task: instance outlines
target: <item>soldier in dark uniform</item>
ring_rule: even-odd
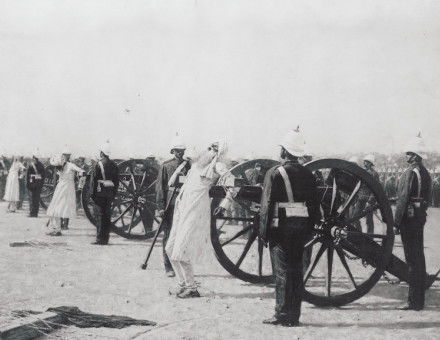
[[[40,204],[40,200],[41,192],[43,187],[45,176],[45,169],[44,165],[40,162],[38,150],[33,153],[32,159],[26,173],[26,185],[29,193],[30,211],[29,217],[38,217],[39,208]]]
[[[25,198],[26,192],[26,171],[27,165],[25,161],[24,160],[23,156],[19,156],[19,161],[23,166],[24,167],[19,173],[19,200],[17,203],[17,209],[22,209],[23,202]]]
[[[438,174],[436,174],[433,181],[432,188],[432,197],[433,195],[432,201],[433,207],[439,207],[440,205],[440,175]]]
[[[299,325],[299,321],[304,288],[303,279],[303,257],[305,241],[309,238],[314,224],[320,220],[319,203],[315,177],[309,170],[299,164],[298,157],[304,156],[304,140],[297,129],[288,134],[281,145],[281,156],[284,165],[272,168],[267,172],[265,177],[261,202],[260,219],[260,236],[269,243],[271,258],[275,279],[276,298],[275,315],[262,323],[280,325],[291,327]]]
[[[175,200],[179,191],[175,192],[174,198],[171,200],[174,189],[179,185],[179,181],[180,175],[186,175],[190,167],[189,162],[185,161],[183,157],[186,148],[182,140],[180,140],[177,135],[171,146],[170,153],[174,155],[172,159],[165,161],[160,168],[156,185],[156,198],[157,210],[156,215],[161,218],[164,218],[163,227],[164,232],[163,241],[163,255],[166,274],[170,277],[174,277],[175,274],[169,259],[165,250],[166,244],[169,237],[173,219]],[[169,201],[169,211],[165,215],[165,209]]]
[[[388,198],[395,198],[396,194],[396,179],[394,175],[392,173],[387,179],[385,183],[385,192]]]
[[[426,212],[429,204],[431,184],[431,179],[429,174],[422,162],[423,153],[425,149],[423,140],[419,134],[416,138],[411,140],[406,149],[406,156],[409,166],[402,175],[399,180],[395,216],[394,220],[395,226],[400,232],[409,274],[408,285],[409,283],[408,303],[399,309],[405,310],[422,310],[424,307],[426,275],[424,248],[424,226],[426,222],[427,213]]]
[[[91,244],[97,245],[107,245],[109,240],[109,234],[111,226],[111,208],[112,202],[117,193],[119,184],[119,170],[115,162],[110,159],[110,146],[107,141],[100,149],[100,161],[95,166],[91,175],[90,183],[91,187],[90,189],[92,193],[91,197],[96,205],[98,216],[98,223],[96,241]]]
[[[368,188],[363,184],[359,190],[358,199],[355,206],[353,215],[357,215],[362,213],[368,205],[374,205],[374,196]],[[370,154],[364,157],[364,165],[365,169],[373,178],[379,182],[379,175],[374,168],[374,164],[375,160],[373,155]],[[367,229],[367,233],[374,233],[373,210],[365,216],[366,220]],[[360,221],[355,221],[354,225],[357,229],[361,231],[362,229]]]

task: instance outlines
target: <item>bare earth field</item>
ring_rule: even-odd
[[[440,282],[436,282],[426,294],[427,309],[421,312],[395,311],[395,307],[406,301],[407,288],[405,284],[391,285],[382,279],[371,292],[358,301],[341,308],[318,308],[304,302],[301,328],[286,328],[263,325],[261,321],[273,314],[274,300],[273,288],[248,284],[232,277],[214,259],[197,271],[202,297],[198,299],[180,300],[168,294],[175,286],[175,279],[165,277],[162,262],[161,249],[158,245],[153,253],[148,271],[141,271],[140,266],[151,241],[130,241],[112,234],[109,246],[94,246],[89,244],[94,240],[95,229],[84,216],[71,221],[71,228],[61,237],[51,237],[44,235],[46,218],[31,219],[26,217],[27,211],[20,211],[14,214],[7,214],[5,203],[0,203],[0,286],[1,290],[0,326],[8,324],[13,318],[11,310],[30,310],[43,311],[50,307],[75,306],[86,312],[129,316],[134,318],[151,320],[158,323],[155,327],[131,327],[123,329],[65,327],[45,337],[48,338],[77,339],[294,339],[340,339],[344,338],[371,339],[438,339],[440,331]],[[425,249],[428,273],[436,272],[440,266],[440,209],[431,209],[425,231]],[[10,242],[36,241],[35,247],[10,247]],[[396,237],[396,252],[399,252],[400,238]]]

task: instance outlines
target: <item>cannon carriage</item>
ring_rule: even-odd
[[[154,160],[148,159],[132,159],[118,162],[120,184],[118,188],[118,192],[112,204],[111,230],[124,238],[141,240],[153,237],[159,221],[155,217],[156,204],[155,201],[155,185],[158,173],[158,165]],[[91,174],[90,172],[86,178],[81,195],[82,206],[86,216],[93,225],[97,226],[98,222],[98,213],[95,205],[91,198],[91,190],[90,186]]]
[[[304,268],[305,300],[319,306],[340,306],[359,299],[370,291],[386,271],[404,282],[408,280],[408,268],[405,262],[393,253],[394,236],[392,207],[380,183],[375,180],[363,169],[353,163],[336,159],[323,159],[307,163],[306,167],[314,173],[317,180],[321,214],[321,222],[315,226],[305,247]],[[257,162],[261,165],[263,174],[271,167],[278,165],[276,161],[260,159],[242,163],[229,170],[209,192],[212,198],[211,211],[211,241],[217,258],[222,266],[235,277],[251,283],[269,283],[273,281],[269,252],[258,234],[259,214],[259,205],[262,193],[261,185],[248,186],[246,174]],[[234,199],[234,203],[229,211],[218,214],[217,208],[228,191]],[[435,276],[427,274],[427,287],[433,283]],[[359,203],[363,200],[368,202],[363,205]],[[368,225],[374,224],[373,230]]]

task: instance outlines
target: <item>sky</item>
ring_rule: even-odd
[[[420,131],[431,149],[440,151],[440,2],[416,0],[324,0],[320,1],[200,0],[120,0],[0,0],[0,148],[9,154],[30,154],[37,146],[45,156],[60,152],[67,144],[74,154],[92,155],[105,140],[111,141],[114,157],[166,156],[172,138],[178,132],[188,145],[203,147],[214,140],[225,139],[228,143],[231,156],[256,157],[275,157],[279,143],[285,133],[299,124],[310,150],[317,155],[351,152],[400,152],[407,140]]]

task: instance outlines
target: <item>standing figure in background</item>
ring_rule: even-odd
[[[99,150],[99,161],[95,166],[91,175],[90,186],[91,184],[91,197],[96,205],[98,219],[98,223],[96,241],[91,244],[96,245],[107,245],[109,241],[109,235],[111,227],[111,209],[112,203],[117,193],[119,184],[119,170],[115,162],[109,159],[111,152],[109,142],[106,142]]]
[[[76,216],[76,204],[75,185],[74,181],[76,173],[83,175],[85,171],[67,160],[69,159],[64,153],[60,159],[52,159],[50,164],[55,165],[59,173],[59,180],[54,192],[51,202],[47,210],[47,215],[50,217],[48,225],[50,229],[47,235],[54,236],[61,236],[62,219],[69,219]]]
[[[17,203],[17,209],[21,209],[23,204],[24,199],[26,194],[26,165],[27,165],[24,161],[23,155],[19,157],[19,162],[23,165],[23,169],[19,172],[19,193],[20,191],[19,197],[20,195],[19,200]]]
[[[65,144],[62,154],[65,158],[67,162],[70,162],[71,156],[72,152],[71,154],[70,148],[66,145]],[[68,228],[69,222],[69,218],[61,218],[61,229],[63,230],[67,230]],[[76,188],[76,186],[74,187]],[[76,193],[76,189],[75,190]],[[76,177],[75,178],[76,180]]]
[[[209,195],[209,190],[222,174],[227,172],[226,166],[219,161],[227,149],[224,143],[213,142],[207,150],[198,157],[191,157],[193,164],[186,180],[179,193],[176,202],[171,232],[166,247],[166,251],[170,259],[178,279],[178,288],[175,295],[179,298],[189,298],[200,297],[194,278],[193,264],[196,262],[201,262],[205,252],[210,250],[209,241],[209,227],[211,216],[211,201]]]
[[[439,174],[435,174],[433,181],[432,188],[432,203],[433,207],[439,207],[440,205],[440,176]]]
[[[6,157],[7,156],[1,155],[0,160],[0,200],[4,200],[3,199],[5,193],[6,181],[8,173],[10,167],[10,163]]]
[[[269,243],[270,254],[275,281],[275,295],[276,301],[275,314],[272,318],[262,321],[266,324],[294,327],[299,325],[299,321],[304,290],[303,275],[303,257],[305,244],[310,237],[314,224],[318,222],[320,218],[318,197],[315,177],[312,172],[299,163],[299,158],[304,156],[304,139],[297,128],[287,134],[281,144],[281,153],[282,165],[269,169],[265,177],[261,201],[259,234],[264,241]]]
[[[44,183],[45,175],[45,170],[44,165],[40,162],[39,157],[39,153],[37,149],[33,154],[26,176],[26,183],[29,195],[30,211],[29,217],[38,217],[39,208],[40,204],[40,199],[42,188]]]
[[[422,310],[424,306],[426,283],[426,268],[424,252],[424,226],[426,222],[427,210],[430,201],[431,181],[430,175],[422,162],[426,148],[425,144],[420,134],[410,141],[405,149],[407,162],[409,166],[405,171],[400,178],[397,193],[396,209],[394,218],[395,228],[400,231],[405,257],[408,267],[408,282],[409,288],[408,299],[408,303],[401,307],[402,310]]]
[[[14,157],[13,162],[9,170],[6,181],[5,192],[3,199],[8,202],[7,211],[10,212],[15,212],[17,204],[18,204],[20,196],[19,180],[19,176],[20,172],[25,170],[24,167],[17,157]]]
[[[387,196],[389,199],[397,197],[396,196],[396,191],[397,187],[396,180],[395,176],[392,174],[390,174],[387,179],[385,183],[385,192]]]
[[[353,215],[361,214],[364,210],[375,203],[375,199],[374,196],[368,188],[363,184],[359,190],[358,199],[355,206]],[[373,178],[379,182],[379,175],[374,168],[375,159],[374,155],[370,154],[364,157],[364,168]],[[369,211],[365,217],[366,219],[367,233],[374,233],[373,211]],[[360,221],[355,221],[354,225],[357,230],[362,231]]]
[[[183,141],[177,136],[176,136],[171,145],[170,152],[174,157],[171,159],[164,162],[160,168],[156,185],[156,201],[157,207],[156,216],[164,219],[163,224],[164,235],[162,240],[164,265],[167,276],[174,277],[175,273],[165,249],[170,233],[172,227],[175,203],[176,198],[179,192],[182,183],[178,183],[181,176],[185,176],[190,168],[190,163],[183,158],[186,147]],[[165,215],[165,208],[168,204],[168,210]],[[175,189],[174,197],[172,197]]]

